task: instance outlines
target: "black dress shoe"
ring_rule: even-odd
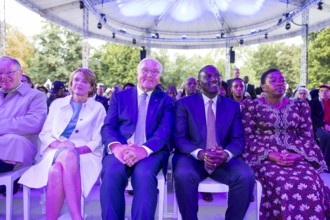
[[[203,200],[207,202],[212,202],[213,201],[213,197],[212,193],[201,192]]]

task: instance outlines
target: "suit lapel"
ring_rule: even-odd
[[[159,91],[155,89],[152,93],[150,98],[147,111],[146,122],[146,137],[147,135],[147,131],[151,130],[149,126],[153,124],[151,123],[156,120],[155,118],[155,114],[157,114],[157,110],[156,112],[159,102],[160,98],[160,94],[161,95]]]
[[[225,112],[225,104],[222,100],[222,98],[219,94],[218,96],[216,110],[216,140],[218,145],[220,145],[223,138],[222,137],[224,126],[224,116],[226,115]]]
[[[207,134],[206,116],[205,109],[204,101],[201,93],[198,96],[197,103],[192,103],[192,109],[194,109],[198,127],[200,128],[200,134],[202,135],[202,139],[204,144],[204,146],[206,146]]]

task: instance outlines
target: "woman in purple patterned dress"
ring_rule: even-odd
[[[263,189],[260,212],[260,219],[290,219],[294,220],[299,219],[330,219],[330,191],[323,181],[320,177],[319,173],[327,169],[326,165],[319,147],[314,140],[310,115],[310,110],[307,102],[305,102],[284,98],[286,84],[282,73],[277,69],[270,69],[263,74],[261,78],[261,84],[266,96],[255,100],[248,99],[244,101],[242,106],[243,120],[243,124],[245,131],[246,145],[244,155],[245,161],[253,168],[257,179],[261,182]]]

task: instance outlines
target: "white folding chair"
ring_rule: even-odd
[[[5,185],[6,189],[6,220],[10,220],[12,217],[12,211],[13,193],[13,185],[14,181],[20,177],[25,171],[29,167],[23,167],[23,168],[0,174],[0,185]]]
[[[198,192],[218,193],[227,193],[229,192],[229,188],[227,185],[217,182],[214,180],[210,178],[208,178],[199,183]],[[262,188],[261,184],[257,181],[256,182],[256,187],[257,189],[255,198],[256,200],[256,220],[259,220],[259,216],[260,204],[262,193]],[[174,203],[174,213],[177,213],[177,218],[178,220],[182,220],[182,218],[181,214],[178,210],[176,197],[175,196]]]

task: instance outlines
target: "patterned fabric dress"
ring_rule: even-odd
[[[307,102],[302,101],[292,100],[287,104],[278,109],[266,103],[263,97],[255,100],[248,99],[243,102],[242,109],[246,143],[244,154],[245,161],[253,168],[257,179],[261,182],[263,189],[260,211],[260,219],[290,219],[294,220],[319,219],[330,219],[330,191],[318,174],[326,169],[326,165],[319,147],[314,140],[310,115],[310,110]],[[290,167],[280,166],[266,159],[270,152],[294,152],[303,156],[303,160]]]

